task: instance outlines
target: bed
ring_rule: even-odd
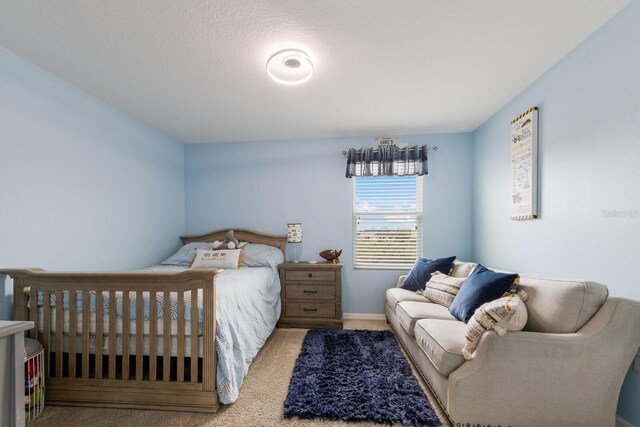
[[[29,332],[29,336],[40,340],[45,349],[47,403],[64,405],[216,412],[221,403],[232,403],[236,398],[250,364],[275,327],[280,314],[280,285],[276,264],[284,260],[286,236],[269,235],[248,230],[234,229],[237,240],[253,243],[245,251],[266,245],[281,255],[270,257],[268,265],[257,264],[235,270],[207,269],[191,269],[184,265],[167,263],[139,271],[115,273],[50,272],[39,269],[9,269],[0,271],[14,279],[14,319],[35,321],[36,327]],[[184,244],[222,241],[227,229],[201,235],[180,237]]]

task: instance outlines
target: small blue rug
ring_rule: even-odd
[[[359,422],[369,421],[381,424],[401,423],[406,426],[440,426],[440,422],[413,373],[394,336],[390,331],[338,330],[312,329],[306,335],[290,383],[287,397],[284,404],[284,417],[289,418],[336,420]]]

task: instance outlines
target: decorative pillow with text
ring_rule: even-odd
[[[243,250],[239,249],[229,250],[231,249],[219,250],[207,250],[197,249],[195,258],[190,268],[210,268],[233,269],[237,269],[241,267],[243,258]]]

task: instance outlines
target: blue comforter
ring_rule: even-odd
[[[217,385],[220,402],[224,404],[232,403],[237,399],[240,388],[254,358],[274,329],[279,318],[281,309],[280,294],[281,289],[277,269],[268,267],[244,267],[238,270],[224,270],[216,276],[216,346],[218,354]],[[182,271],[186,268],[173,266],[153,266],[144,271]]]

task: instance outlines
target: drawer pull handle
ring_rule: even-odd
[[[306,295],[317,294],[318,291],[313,291],[305,290],[302,292]]]
[[[312,277],[312,273],[308,273],[308,277],[311,278]]]
[[[303,311],[308,312],[315,312],[318,310],[316,309],[312,309],[304,308]]]

